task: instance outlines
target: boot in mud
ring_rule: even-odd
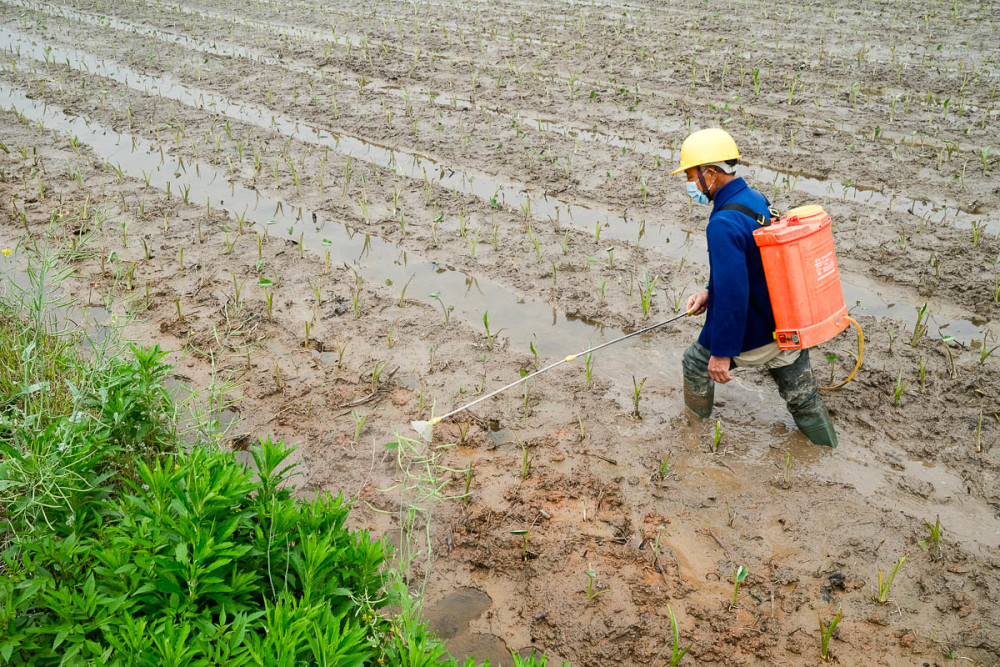
[[[713,410],[715,382],[708,376],[708,363],[711,355],[709,351],[697,343],[693,343],[684,353],[682,363],[684,386],[684,400],[686,406],[702,419],[708,418]]]
[[[824,405],[820,401],[815,411],[792,414],[796,424],[805,436],[812,442],[817,445],[836,448],[838,443],[836,434],[830,417]]]
[[[780,395],[786,402],[796,424],[806,437],[814,444],[833,448],[837,447],[837,437],[828,412],[819,396],[819,390],[809,362],[808,350],[803,350],[793,365],[768,370],[777,384]]]
[[[684,385],[684,401],[686,406],[699,417],[705,419],[709,417],[713,409],[714,399],[714,384],[711,380],[707,383],[700,383],[703,385],[708,383],[707,387],[703,386],[693,385],[685,378]]]

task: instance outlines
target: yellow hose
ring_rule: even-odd
[[[854,368],[847,378],[839,384],[829,387],[819,387],[820,390],[829,391],[835,390],[844,386],[852,380],[860,368],[862,363],[864,350],[864,337],[862,328],[854,319],[847,317],[846,319],[856,327],[858,331],[858,351],[857,362]]]

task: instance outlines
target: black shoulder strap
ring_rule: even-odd
[[[752,209],[744,205],[737,203],[733,203],[722,206],[719,210],[721,211],[730,210],[736,210],[750,217],[762,226],[770,226],[771,222],[771,218],[758,213]]]

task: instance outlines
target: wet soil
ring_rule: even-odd
[[[25,246],[60,249],[75,274],[65,287],[96,327],[126,324],[129,336],[170,349],[179,383],[216,398],[205,410],[233,404],[213,435],[235,450],[268,433],[297,445],[301,494],[340,490],[356,499],[352,520],[399,544],[408,460],[383,444],[414,435],[407,424],[460,406],[529,370],[668,317],[707,276],[703,233],[707,210],[690,206],[671,167],[687,130],[724,123],[749,161],[742,173],[780,208],[820,202],[832,216],[846,303],[866,331],[865,365],[846,388],[825,394],[842,443],[834,452],[813,447],[797,433],[767,376],[748,370],[717,392],[717,413],[704,423],[684,412],[678,358],[701,326],[695,317],[596,353],[590,379],[579,359],[437,426],[433,445],[442,497],[429,523],[431,564],[422,550],[413,575],[427,578],[427,616],[456,653],[494,658],[535,649],[577,665],[669,663],[672,608],[694,664],[811,664],[819,661],[819,625],[844,610],[830,652],[841,664],[995,664],[1000,658],[1000,470],[997,330],[998,288],[995,7],[973,3],[902,8],[829,3],[786,45],[789,8],[742,3],[718,14],[648,3],[296,3],[47,3],[1,0],[0,193],[8,204],[0,238],[19,249],[2,267],[22,280]],[[850,372],[857,344],[848,332],[812,352],[814,370],[824,381]],[[871,600],[876,577],[908,553],[886,605]],[[923,547],[936,516],[944,527],[940,554]],[[753,35],[736,28],[737,7],[759,18]],[[741,564],[751,572],[732,606],[732,575]],[[651,310],[644,315],[640,297],[655,276]],[[717,453],[710,450],[717,420],[723,433]],[[927,331],[913,331],[925,302]],[[644,378],[636,418],[632,388]]]

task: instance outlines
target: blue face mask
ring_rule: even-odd
[[[688,194],[693,201],[698,204],[705,205],[709,204],[709,199],[707,195],[697,188],[698,186],[696,182],[687,182],[686,185]]]

